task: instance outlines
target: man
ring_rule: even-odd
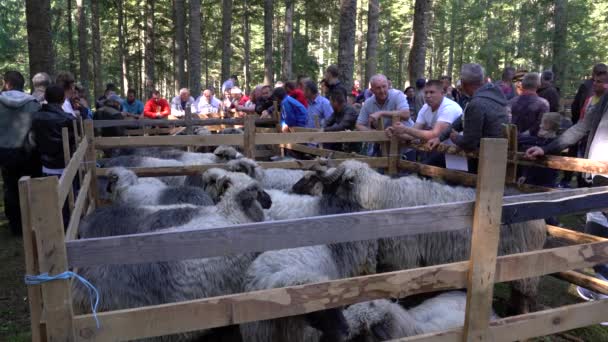
[[[331,103],[332,115],[325,121],[323,129],[324,132],[334,132],[339,131],[354,130],[358,114],[354,108],[346,103],[343,89],[335,89],[329,92],[329,102]],[[344,144],[334,143],[326,143],[322,145],[327,149],[336,150],[340,150],[346,152],[359,152],[360,148],[360,143],[348,143]]]
[[[75,111],[79,113],[81,118],[86,120],[87,119],[93,119],[93,114],[88,102],[87,97],[86,90],[81,84],[77,83],[75,86],[75,94],[72,98],[72,106]]]
[[[267,111],[273,106],[272,95],[272,90],[270,86],[268,85],[264,85],[261,90],[261,92],[260,96],[256,98],[255,105],[255,110],[257,114],[261,115],[266,111]]]
[[[288,95],[299,101],[304,107],[308,108],[308,102],[303,90],[297,87],[296,83],[292,81],[289,81],[285,82],[284,87],[286,90]]]
[[[122,101],[122,106],[123,114],[130,114],[133,116],[141,116],[143,112],[144,108],[143,104],[140,100],[136,99],[136,93],[134,89],[128,89],[127,94],[127,98]]]
[[[583,119],[587,113],[591,111],[600,101],[603,95],[607,92],[608,76],[608,72],[599,72],[594,76],[592,88],[592,92],[589,97],[585,100],[583,105],[580,111],[580,119]]]
[[[359,96],[361,93],[360,84],[359,80],[354,80],[353,87],[351,91],[351,93],[355,98]]]
[[[46,103],[45,98],[45,94],[46,88],[51,85],[52,81],[49,75],[46,72],[36,73],[32,79],[33,91],[32,96],[36,98],[40,104]]]
[[[192,113],[196,113],[196,109],[194,105],[194,97],[190,96],[190,92],[188,88],[183,88],[179,90],[179,95],[174,97],[170,103],[171,109],[171,115],[175,117],[183,117],[185,114],[186,108],[190,108]]]
[[[282,131],[286,133],[289,132],[289,127],[306,127],[307,111],[303,105],[293,98],[288,95],[285,89],[281,87],[282,88],[276,88],[273,93],[273,99],[274,99],[280,102]]]
[[[17,71],[8,71],[3,76],[4,85],[0,94],[0,165],[2,169],[2,173],[4,196],[4,210],[9,223],[9,228],[13,234],[20,235],[22,231],[21,224],[20,204],[18,194],[18,179],[26,175],[39,176],[41,167],[38,156],[31,153],[32,150],[27,138],[30,130],[33,114],[40,109],[40,105],[33,96],[23,92],[25,81],[24,77]]]
[[[515,68],[511,67],[506,67],[503,71],[501,80],[496,82],[496,86],[500,89],[507,100],[509,100],[516,96],[515,87],[513,81],[516,72]]]
[[[105,101],[106,99],[113,94],[116,94],[116,86],[112,83],[106,83],[106,88],[103,95],[99,97],[96,101],[95,105],[96,109],[98,109],[105,105]]]
[[[416,91],[415,98],[415,105],[414,109],[410,108],[411,114],[415,118],[420,110],[421,110],[425,103],[425,92],[424,92],[426,81],[424,78],[419,78],[421,79],[417,79],[415,84],[416,88],[415,93]]]
[[[508,118],[506,110],[506,106],[507,102],[502,92],[498,87],[491,83],[485,84],[485,77],[483,68],[478,64],[463,64],[461,71],[461,81],[463,93],[472,98],[464,112],[463,116],[454,121],[452,125],[452,130],[448,129],[443,132],[439,139],[431,139],[428,144],[432,148],[436,147],[440,142],[448,138],[458,146],[466,150],[475,150],[479,148],[481,139],[486,137],[493,138],[503,137],[503,124],[508,124]],[[471,172],[477,172],[477,165],[475,161],[469,160],[468,170]],[[461,136],[458,132],[462,132]]]
[[[331,65],[326,68],[326,70],[324,74],[324,78],[327,82],[329,88],[328,91],[330,91],[339,85],[341,85],[341,83],[339,79],[339,70],[337,66],[338,65]],[[342,87],[340,88],[345,90],[347,90]]]
[[[608,161],[608,94],[604,94],[596,105],[588,112],[574,125],[568,129],[549,144],[542,147],[536,146],[529,148],[526,152],[525,156],[530,159],[536,159],[552,153],[559,153],[568,146],[572,146],[586,137],[587,146],[585,152],[585,158],[597,161]],[[605,212],[592,212],[587,214],[586,233],[603,237],[608,238],[608,222]],[[579,287],[577,291],[581,297],[587,300],[604,299],[608,298],[608,296],[597,293],[584,288]],[[604,186],[608,185],[608,179],[607,175],[593,174],[591,176],[593,186]],[[602,264],[594,267],[597,277],[605,281],[608,281],[608,265]],[[608,88],[608,84],[603,84],[604,88]]]
[[[462,109],[458,104],[444,95],[443,82],[436,80],[429,80],[425,86],[425,104],[418,114],[416,122],[413,127],[408,127],[400,123],[386,129],[386,132],[389,137],[396,136],[401,140],[412,140],[419,139],[424,142],[439,137],[442,132],[450,127],[451,124],[462,115]],[[466,169],[466,160],[461,158],[456,159],[451,156],[444,157],[443,154],[435,153],[429,153],[426,157],[425,163],[431,165],[459,169]]]
[[[404,90],[410,111],[411,118],[415,121],[416,119],[417,112],[415,108],[416,108],[416,93],[414,87],[409,86]]]
[[[121,120],[125,119],[126,115],[121,112],[121,103],[122,101],[120,97],[112,93],[104,102],[103,106],[101,107],[95,112],[94,117],[95,120]],[[107,127],[101,129],[101,133],[103,137],[121,136],[125,135],[125,127]]]
[[[305,82],[304,87],[304,95],[308,102],[306,127],[311,128],[317,128],[315,123],[316,117],[321,126],[323,126],[324,121],[328,119],[333,112],[333,110],[329,100],[319,94],[318,88],[315,82],[310,80]]]
[[[444,93],[448,98],[449,99],[454,101],[455,100],[457,96],[456,91],[452,85],[452,80],[450,76],[442,76],[441,78],[441,82],[443,86],[443,89]]]
[[[208,88],[208,89],[203,90],[202,94],[196,101],[196,113],[206,116],[213,116],[213,114],[217,114],[222,103],[213,95],[213,90]]]
[[[165,118],[170,115],[171,111],[168,101],[160,96],[160,92],[157,90],[152,91],[152,97],[147,101],[144,107],[144,116],[148,118],[154,119],[158,119]]]
[[[224,93],[237,85],[238,81],[237,75],[234,74],[230,76],[230,78],[223,83],[221,89],[222,93]]]
[[[402,121],[406,121],[410,120],[410,115],[409,108],[406,97],[401,91],[394,89],[389,90],[387,78],[381,74],[377,74],[372,77],[370,81],[371,85],[371,89],[373,96],[366,100],[363,105],[357,119],[356,128],[361,131],[370,130],[377,127],[379,120],[384,120],[384,127],[390,127],[393,115],[398,115]]]
[[[245,106],[245,104],[249,101],[249,97],[243,93],[241,89],[237,87],[233,87],[230,92],[232,100],[235,106]]]
[[[540,78],[538,73],[527,73],[523,78],[521,82],[522,94],[511,99],[508,103],[512,118],[511,122],[517,126],[518,132],[522,135],[536,136],[540,128],[540,124],[543,114],[549,111],[549,105],[548,101],[538,95],[537,91],[540,85]]]
[[[43,105],[39,112],[34,114],[32,126],[32,137],[40,156],[42,164],[42,173],[47,176],[55,175],[62,176],[65,166],[62,135],[62,129],[67,127],[70,136],[69,143],[73,146],[74,142],[73,133],[73,122],[76,118],[62,110],[62,105],[64,101],[64,92],[62,87],[54,85],[48,87],[45,92],[45,97],[48,103]]]
[[[575,124],[579,121],[581,111],[584,106],[584,104],[588,97],[591,96],[595,76],[600,73],[608,72],[608,65],[601,63],[599,63],[593,66],[591,78],[583,82],[579,87],[575,96],[575,98],[571,106],[572,119],[572,123]]]
[[[560,106],[560,94],[558,89],[553,85],[554,79],[554,73],[550,70],[544,70],[541,75],[541,83],[539,88],[537,92],[539,96],[543,98],[548,101],[549,105],[549,112],[559,112]]]
[[[59,72],[56,78],[56,82],[55,83],[64,89],[64,99],[65,97],[64,103],[62,107],[63,111],[72,115],[76,117],[77,115],[71,103],[71,99],[74,95],[75,87],[75,80],[73,75],[69,72]]]

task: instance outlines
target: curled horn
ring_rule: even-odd
[[[322,182],[325,184],[332,184],[336,182],[343,175],[345,171],[344,167],[339,166],[331,171],[328,170],[324,171],[317,171],[317,174]]]

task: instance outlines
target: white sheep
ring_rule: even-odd
[[[264,189],[275,189],[290,192],[294,184],[303,177],[305,171],[301,170],[274,168],[264,169],[258,165],[255,161],[247,158],[240,158],[228,162],[227,165],[228,170],[235,172],[242,172],[259,181]]]
[[[353,160],[348,160],[339,165],[335,170],[317,173],[324,184],[324,191],[345,201],[350,201],[366,210],[373,210],[434,204],[461,201],[475,200],[475,190],[469,188],[448,186],[414,176],[408,176],[395,179],[380,174],[364,163]],[[386,238],[379,241],[379,256],[378,267],[379,271],[389,271],[461,261],[469,258],[471,239],[471,228],[464,230],[405,236],[397,238]],[[542,249],[546,238],[546,227],[543,219],[501,226],[500,234],[499,255],[513,254]],[[537,294],[538,278],[530,278],[513,282],[516,311],[527,312]]]

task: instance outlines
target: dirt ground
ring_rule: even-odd
[[[3,212],[3,208],[0,203],[0,341],[14,342],[29,341],[30,337],[29,317],[25,286],[23,282],[24,270],[24,258],[21,238],[13,237],[9,232]],[[576,295],[575,286],[548,276],[542,277],[539,302],[542,306],[551,307],[576,303],[582,301]],[[608,341],[608,328],[598,325],[587,327],[551,336],[535,339],[535,341],[554,341],[558,342],[573,341]],[[509,290],[507,285],[497,284],[495,288],[494,308],[499,315],[504,315],[505,306],[509,299]],[[570,227],[580,228],[583,222],[581,217],[572,216],[559,219],[565,226]]]

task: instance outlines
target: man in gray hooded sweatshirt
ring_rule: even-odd
[[[18,179],[24,175],[39,176],[41,172],[41,166],[39,158],[32,154],[31,146],[28,142],[28,136],[31,126],[33,113],[39,110],[40,105],[34,97],[23,92],[25,81],[23,76],[18,71],[7,71],[3,77],[4,85],[0,94],[0,164],[2,171],[4,194],[5,215],[9,221],[9,226],[13,234],[19,235],[21,231],[21,219],[18,192]]]

